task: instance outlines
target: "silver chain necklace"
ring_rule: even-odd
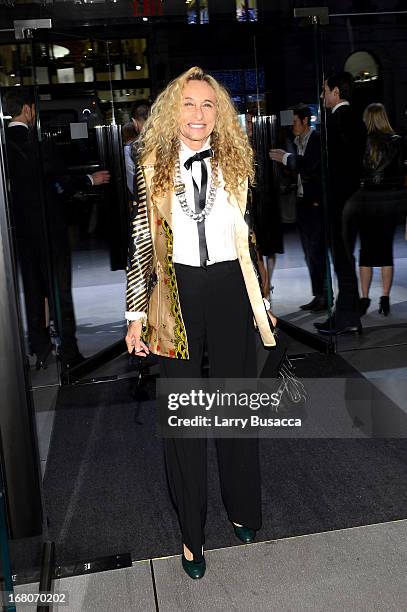
[[[185,184],[182,182],[180,166],[179,160],[177,160],[175,168],[176,174],[174,185],[174,190],[180,204],[182,211],[189,217],[198,223],[201,223],[210,214],[216,198],[217,186],[216,187],[217,170],[212,167],[211,181],[210,179],[209,191],[204,209],[199,213],[197,213],[191,209],[187,202],[186,195]]]

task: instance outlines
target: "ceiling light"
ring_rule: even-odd
[[[61,58],[66,56],[70,54],[70,50],[67,48],[60,45],[58,45],[54,44],[53,46],[52,44],[52,54],[55,59]]]

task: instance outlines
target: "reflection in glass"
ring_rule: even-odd
[[[131,108],[134,102],[141,99],[150,99],[150,88],[134,88],[130,89],[113,90],[113,99],[115,111],[115,115],[116,123],[123,124],[129,121],[130,119]],[[98,90],[96,93],[98,100],[98,104],[104,115],[103,121],[106,126],[112,123],[112,119],[111,90]],[[100,126],[102,123],[98,122]]]
[[[36,138],[36,131],[23,127],[10,127],[6,131],[19,129],[32,140],[32,149],[27,153],[30,163],[24,163],[24,150],[21,162],[12,165],[35,176],[39,184],[21,197],[16,192],[14,202],[35,202],[37,208],[30,206],[38,227],[37,236],[44,230],[44,237],[35,239],[35,251],[30,248],[34,222],[27,221],[24,210],[19,217],[19,228],[25,227],[29,235],[18,233],[18,249],[26,306],[26,323],[29,333],[29,351],[33,352],[39,364],[49,364],[54,344],[59,347],[63,367],[78,363],[82,358],[76,343],[76,335],[80,349],[87,357],[122,338],[125,252],[127,241],[127,220],[128,202],[119,126],[109,126],[109,117],[104,108],[111,109],[110,100],[103,104],[96,95],[69,96],[68,91],[66,97],[41,99],[36,109],[41,125],[41,147]],[[115,99],[119,109],[118,118],[128,120],[133,100],[148,95],[149,91],[142,89],[127,96],[125,91],[116,91]],[[38,342],[32,329],[35,311],[31,301],[38,293],[35,314],[44,332]],[[108,169],[113,177],[110,185],[99,181],[100,170]],[[28,185],[28,179],[21,180],[15,172],[11,185]],[[41,293],[36,290],[38,284],[34,278],[37,268],[41,268]],[[35,262],[35,268],[27,270],[26,262]],[[48,287],[49,282],[54,284],[55,297]],[[10,151],[9,162],[14,161]],[[23,90],[11,88],[10,92]]]
[[[380,267],[382,287],[378,313],[387,316],[391,313],[390,298],[394,270],[393,247],[395,233],[399,218],[406,209],[405,204],[407,197],[404,181],[403,145],[402,139],[391,126],[385,107],[380,103],[372,103],[365,110],[363,117],[367,130],[367,143],[363,159],[361,187],[348,201],[344,210],[344,221],[346,244],[350,254],[353,255],[357,234],[360,239],[359,268],[359,277],[361,293],[361,314],[365,315],[371,305],[370,292],[374,268]]]
[[[257,0],[236,0],[236,17],[238,21],[257,21],[258,17],[257,6]]]
[[[258,102],[261,114],[265,113],[265,96],[264,92],[265,86],[265,78],[264,69],[260,68],[257,72],[257,79],[255,69],[218,70],[210,71],[212,75],[226,86],[231,95],[238,112],[243,113],[249,112],[253,115],[258,113]]]
[[[31,83],[31,55],[30,46],[26,44],[20,44],[16,45],[0,45],[0,85],[6,87],[24,83],[27,84]]]
[[[121,150],[110,133],[117,126],[95,127],[99,116],[104,124],[104,114],[96,99],[94,106],[91,99],[82,101],[83,110],[92,111],[81,116],[78,123],[69,121],[67,111],[46,112],[46,102],[43,102],[43,137],[45,142],[58,149],[64,165],[75,180],[78,187],[64,194],[65,220],[72,258],[72,290],[79,346],[86,356],[91,355],[122,337],[121,323],[123,307],[121,299],[117,299],[121,294],[125,263],[120,251],[122,239],[120,220],[126,213],[127,201],[120,170],[121,165]],[[97,184],[79,187],[78,178],[106,169],[110,171],[112,178],[110,184]],[[74,129],[82,123],[86,123],[87,131]]]
[[[188,24],[204,24],[209,22],[208,1],[206,0],[186,0],[187,10],[187,18]]]
[[[34,68],[37,84],[42,85],[50,84],[91,82],[95,80],[102,81],[108,81],[110,77],[109,66],[113,80],[131,80],[149,78],[147,55],[147,43],[145,38],[109,41],[109,64],[106,53],[106,41],[96,41],[88,39],[62,41],[58,44],[50,43],[34,43]],[[10,86],[18,84],[33,85],[31,47],[27,44],[17,44],[13,45],[0,45],[0,86]]]
[[[12,119],[6,130],[6,139],[12,201],[12,211],[16,241],[25,298],[29,348],[36,357],[36,367],[45,369],[53,349],[51,319],[58,331],[60,356],[65,366],[69,367],[83,359],[77,345],[71,286],[71,265],[70,252],[64,217],[65,195],[76,188],[75,179],[68,173],[50,139],[40,150],[33,128],[37,111],[31,92],[25,88],[11,88],[4,97],[6,111],[11,115]],[[58,292],[58,299],[51,288],[52,283]],[[83,183],[90,180],[83,176]]]
[[[360,337],[341,335],[338,341],[339,350],[374,347],[406,342],[406,286],[405,259],[407,250],[405,236],[405,226],[407,199],[407,189],[379,185],[381,180],[398,167],[402,177],[406,175],[405,98],[402,84],[403,64],[399,59],[406,56],[405,15],[378,17],[336,18],[326,30],[325,44],[329,65],[334,57],[337,65],[341,65],[354,77],[354,88],[351,104],[359,120],[366,116],[371,105],[383,104],[387,112],[389,123],[396,134],[401,136],[382,135],[375,129],[368,137],[361,171],[353,193],[345,204],[343,222],[347,231],[348,249],[354,257],[360,298],[360,310],[363,332]],[[365,179],[374,166],[369,160],[372,140],[376,143],[378,155],[376,162],[380,159],[376,180],[378,184],[370,188]],[[353,41],[351,54],[344,53],[339,41],[345,33]],[[395,145],[397,141],[401,144],[401,150]]]
[[[136,39],[123,39],[120,41],[121,45],[121,50],[123,69],[124,74],[123,78],[127,80],[133,79],[148,78],[149,74],[147,51],[147,41],[143,38],[138,38]]]
[[[380,69],[378,64],[374,57],[369,53],[365,51],[358,51],[351,54],[346,61],[344,67],[345,71],[350,72],[354,78],[355,83],[362,83],[378,79]]]

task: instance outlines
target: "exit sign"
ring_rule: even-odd
[[[134,0],[134,16],[139,17],[153,17],[162,15],[162,0]]]

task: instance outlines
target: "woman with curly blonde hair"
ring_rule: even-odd
[[[173,81],[169,85],[158,97],[152,107],[151,114],[145,125],[139,151],[139,158],[143,159],[156,150],[156,163],[152,194],[157,196],[162,195],[172,187],[175,159],[180,147],[179,130],[179,110],[185,85],[191,81],[200,81],[213,89],[217,100],[217,110],[215,122],[211,137],[211,147],[213,154],[211,158],[211,165],[221,167],[227,193],[233,193],[247,181],[254,182],[254,165],[253,152],[247,137],[238,120],[235,108],[225,88],[214,79],[211,75],[204,73],[202,69],[195,67],[190,69]]]
[[[216,378],[255,378],[257,374],[254,319],[265,346],[275,346],[273,327],[276,321],[263,300],[255,266],[256,256],[248,221],[247,206],[248,182],[254,180],[253,152],[239,123],[231,99],[222,85],[197,66],[174,79],[158,97],[141,134],[138,155],[137,190],[132,219],[132,239],[129,252],[126,317],[129,324],[126,340],[128,351],[143,357],[151,352],[159,356],[161,379],[201,378],[203,354],[207,351],[210,376]],[[166,465],[170,491],[177,510],[184,544],[182,566],[190,578],[202,578],[206,568],[203,550],[207,499],[206,482],[206,438],[168,437],[164,439]],[[251,542],[261,525],[260,481],[257,438],[234,439],[216,439],[223,502],[236,535],[241,541]]]

